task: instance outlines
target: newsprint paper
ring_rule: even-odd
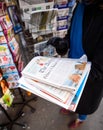
[[[24,69],[22,72],[22,74],[23,76],[36,81],[41,83],[45,83],[45,84],[53,86],[57,88],[70,91],[74,91],[77,90],[81,83],[81,82],[85,76],[88,70],[88,64],[90,64],[85,62],[83,63],[77,59],[59,58],[52,57],[36,56],[38,57],[34,57]]]
[[[75,111],[79,101],[85,85],[87,78],[88,77],[91,65],[89,62],[81,62],[81,60],[79,59],[60,58],[48,57],[40,56],[36,56],[38,57],[33,58],[29,63],[24,69],[22,72],[22,76],[19,81],[19,87],[20,87],[35,94],[36,95],[58,105],[63,107],[72,111]]]

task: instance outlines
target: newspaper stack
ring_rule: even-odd
[[[91,63],[83,61],[84,60],[78,59],[61,58],[51,57],[37,56],[32,59],[24,69],[22,72],[22,76],[19,81],[19,87],[20,87],[35,94],[36,95],[58,105],[63,107],[72,111],[75,111],[79,101],[82,93],[88,76],[90,71]]]

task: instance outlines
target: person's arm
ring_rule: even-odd
[[[60,55],[62,56],[66,54],[69,48],[69,31],[68,29],[67,35],[63,38],[58,37],[54,37],[48,40],[47,45],[51,45],[55,47],[56,48],[56,52]]]
[[[101,33],[101,38],[99,42],[98,40],[98,45],[95,51],[95,53],[94,57],[92,61],[91,72],[90,70],[89,78],[93,80],[103,80],[103,35],[102,37],[103,33]]]
[[[70,47],[70,36],[71,24],[70,27],[67,32],[67,33],[64,38],[56,37],[54,37],[48,40],[47,45],[51,45],[55,47],[56,48],[56,52],[60,55],[63,55],[61,56],[65,55]],[[76,6],[73,12],[73,16],[76,9],[77,6]],[[72,24],[72,20],[71,18],[71,22]],[[72,16],[72,18],[73,18],[73,17]]]

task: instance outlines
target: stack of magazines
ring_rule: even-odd
[[[34,94],[40,97],[58,105],[67,109],[72,110],[70,111],[75,111],[79,102],[89,74],[91,66],[91,63],[89,62],[84,61],[83,58],[77,59],[63,58],[51,57],[37,56],[32,59],[24,69],[22,72],[22,76],[19,80],[19,87],[20,87],[25,90],[29,91]]]

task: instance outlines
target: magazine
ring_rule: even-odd
[[[9,50],[8,46],[5,42],[4,44],[0,44],[0,57],[3,56],[10,55],[11,54]]]
[[[9,17],[9,15],[3,15],[5,16],[1,16],[0,19],[1,25],[3,29],[3,30],[8,29],[11,27],[12,27],[12,25],[11,21]]]
[[[9,88],[18,88],[18,81],[20,77],[19,76],[18,72],[17,71],[14,73],[10,72],[12,73],[7,73],[2,76],[6,79],[7,83],[8,81]]]
[[[19,54],[19,44],[15,38],[14,36],[11,40],[11,41],[8,42],[8,44],[10,48],[11,52],[13,56],[14,62],[17,62]]]
[[[7,11],[8,9],[9,16],[12,22],[14,31],[15,33],[16,34],[22,31],[22,27],[20,23],[20,19],[18,15],[19,13],[17,7],[14,5],[10,6],[8,6]]]
[[[7,40],[6,39],[3,31],[0,31],[0,44],[3,43],[7,43]]]
[[[6,43],[4,44],[0,44],[0,67],[3,73],[3,77],[7,80],[9,87],[10,88],[17,88],[18,87],[18,83],[19,75],[18,71],[15,65],[13,60],[12,55],[7,44]]]
[[[23,76],[38,82],[53,86],[54,87],[65,90],[69,91],[74,92],[78,89],[81,84],[81,83],[85,76],[90,70],[90,65],[92,65],[88,62],[83,62],[79,59],[62,58],[52,57],[37,56],[32,59],[24,69],[22,72],[22,74]]]
[[[4,30],[4,34],[7,41],[8,42],[14,37],[14,33],[12,27],[12,26],[9,28]]]
[[[7,13],[6,8],[6,4],[4,0],[2,1],[0,1],[0,16],[5,15]]]

